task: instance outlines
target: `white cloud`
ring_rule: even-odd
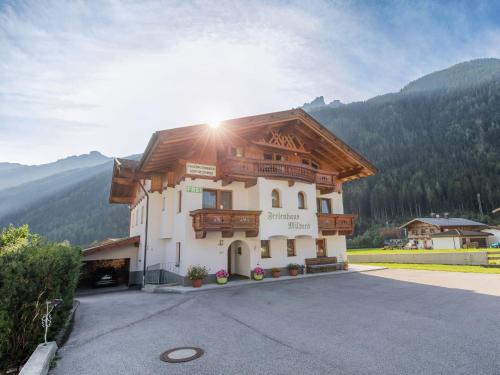
[[[141,152],[153,131],[219,118],[229,118],[295,107],[320,95],[345,101],[362,100],[381,93],[396,90],[411,79],[466,57],[497,53],[498,29],[494,27],[486,33],[466,35],[466,48],[455,52],[456,42],[453,36],[441,37],[446,56],[427,53],[435,43],[435,34],[422,35],[418,22],[429,17],[424,26],[432,30],[432,8],[395,10],[385,26],[375,11],[351,2],[328,2],[318,1],[289,3],[256,1],[189,1],[175,2],[153,1],[123,2],[117,0],[106,2],[25,2],[0,5],[0,160],[40,163],[73,154],[80,154],[95,149],[110,155],[123,155]],[[473,41],[486,36],[480,47]],[[404,32],[404,21],[413,22]],[[416,60],[419,53],[426,55]]]

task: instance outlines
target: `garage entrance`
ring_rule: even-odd
[[[137,264],[138,248],[140,240],[139,236],[117,239],[108,239],[83,250],[83,262],[79,284],[79,288],[88,288],[109,287],[123,285],[127,286],[138,283],[136,276],[141,273],[137,268]]]
[[[121,259],[98,260],[84,261],[81,270],[81,274],[78,287],[83,288],[92,288],[125,285],[129,285],[129,280],[130,258],[123,258]]]

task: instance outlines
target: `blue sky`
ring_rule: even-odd
[[[483,57],[500,57],[500,1],[494,1],[234,1],[77,1],[65,2],[57,1],[0,1],[0,161],[39,164],[67,156],[97,150],[113,157],[142,152],[154,130],[286,109],[298,106],[322,94],[328,100],[339,99],[345,102],[364,100],[376,95],[398,90],[411,80],[462,61]]]

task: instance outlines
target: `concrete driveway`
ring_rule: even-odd
[[[340,277],[326,277],[185,295],[151,294],[134,291],[82,297],[74,329],[66,345],[59,351],[60,359],[51,374],[255,374],[263,373],[290,374],[499,374],[498,350],[500,343],[500,297],[482,293],[481,288],[472,290],[461,289],[480,275],[447,273],[445,279],[453,278],[456,287],[439,287],[441,272],[385,270],[366,273],[347,274]],[[177,346],[199,346],[205,350],[204,356],[190,363],[168,364],[159,360],[161,352]],[[489,280],[500,287],[500,275]]]

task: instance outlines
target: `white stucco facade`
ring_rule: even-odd
[[[318,230],[317,207],[316,201],[318,197],[331,199],[332,214],[343,214],[342,193],[334,192],[329,194],[321,195],[315,184],[296,182],[290,187],[288,181],[259,177],[255,185],[247,188],[243,182],[233,182],[224,186],[222,182],[199,178],[193,179],[187,178],[175,186],[164,189],[162,193],[149,191],[149,203],[147,266],[159,264],[168,271],[184,277],[190,265],[201,265],[207,267],[211,275],[222,269],[250,278],[252,269],[258,266],[268,269],[275,267],[284,268],[290,263],[304,264],[306,258],[316,258],[316,239],[325,238],[327,256],[335,256],[340,261],[346,260],[346,243],[345,236],[339,235],[322,236]],[[202,189],[218,189],[232,192],[232,209],[261,211],[258,236],[248,237],[245,232],[235,232],[231,238],[223,238],[220,231],[208,231],[205,238],[196,238],[191,212],[203,208]],[[130,222],[130,236],[141,235],[139,248],[136,269],[143,268],[147,202],[143,193],[135,206],[131,207]],[[270,258],[261,258],[261,240],[269,240],[270,250]],[[279,208],[272,208],[271,192],[275,189],[280,193],[281,204]],[[295,239],[295,256],[287,256],[287,239]],[[304,193],[306,203],[303,209],[298,208],[298,192]],[[149,182],[145,182],[145,189],[149,190]]]

